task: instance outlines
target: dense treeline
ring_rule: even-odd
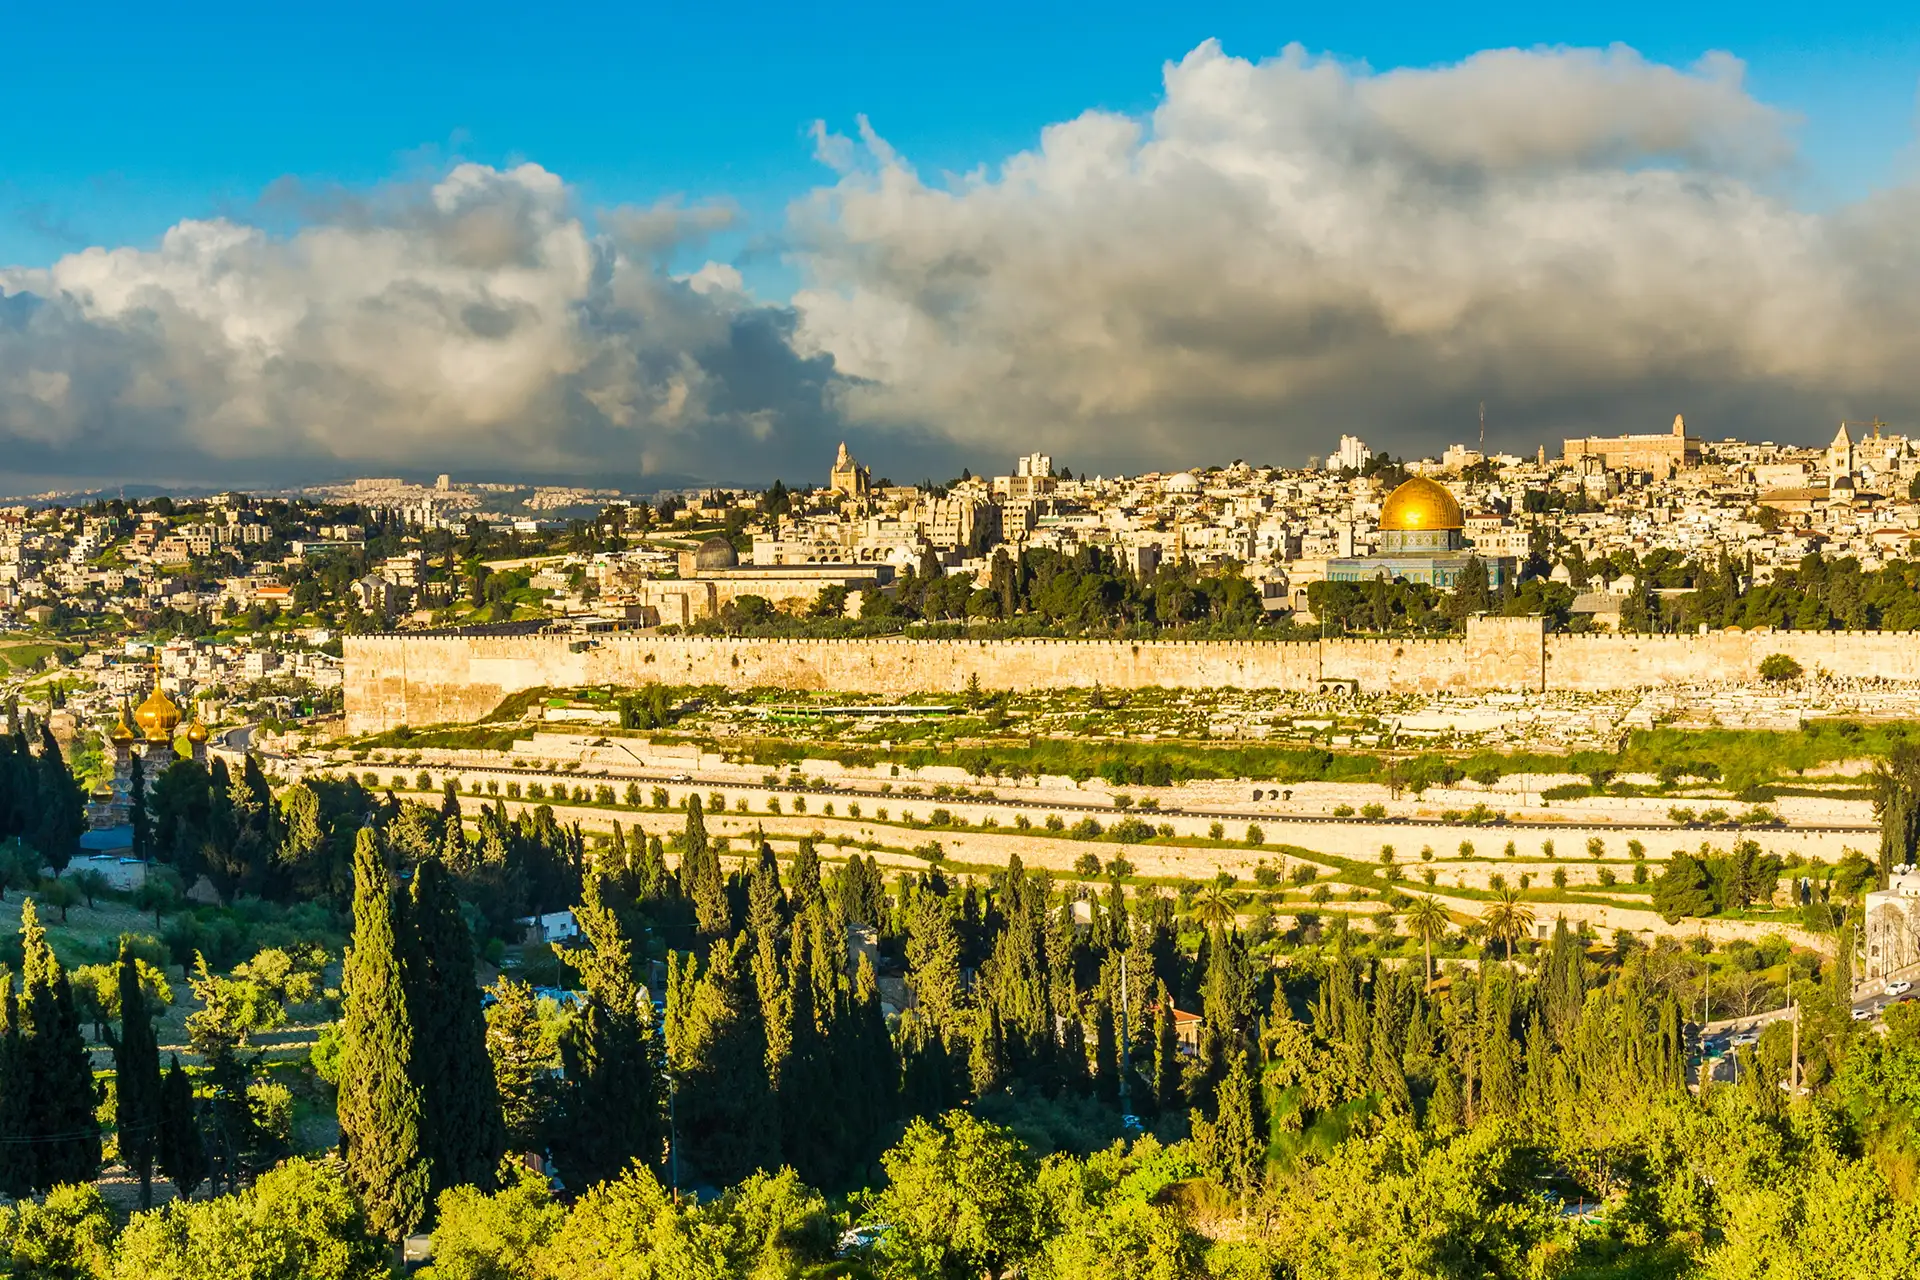
[[[1751,563],[1726,557],[1699,562],[1662,548],[1639,555],[1627,549],[1589,560],[1570,542],[1556,546],[1542,528],[1514,578],[1493,589],[1483,564],[1470,562],[1462,581],[1449,591],[1402,580],[1309,583],[1306,595],[1316,623],[1306,628],[1284,615],[1268,615],[1236,563],[1205,573],[1189,563],[1162,566],[1143,578],[1128,574],[1100,547],[1087,547],[1070,554],[1044,549],[995,554],[990,585],[978,588],[970,576],[944,573],[931,556],[899,578],[895,597],[870,596],[857,618],[845,618],[846,592],[832,588],[804,615],[785,614],[757,597],[746,597],[690,629],[699,634],[824,637],[887,634],[912,626],[917,633],[989,636],[1074,635],[1302,638],[1323,634],[1446,634],[1475,612],[1545,616],[1553,628],[1588,625],[1572,612],[1577,594],[1631,575],[1636,586],[1622,595],[1618,627],[1634,632],[1685,632],[1706,626],[1767,626],[1784,630],[1920,629],[1920,568],[1902,560],[1868,571],[1854,557],[1831,559],[1812,553],[1762,584]],[[1568,582],[1552,580],[1556,557],[1566,567]]]
[[[1267,614],[1255,589],[1234,562],[1204,573],[1190,562],[1163,565],[1144,575],[1132,574],[1104,547],[1087,546],[1070,553],[1035,547],[1010,556],[1003,547],[991,557],[989,585],[977,587],[971,574],[947,573],[930,553],[898,577],[892,595],[867,594],[857,618],[846,618],[847,591],[829,587],[805,615],[784,614],[757,597],[745,597],[689,628],[695,634],[849,636],[957,626],[970,635],[1099,635],[1144,638],[1172,631],[1190,637],[1271,635],[1282,639],[1292,634],[1291,623]]]
[[[1804,1275],[1900,1274],[1920,1236],[1907,1187],[1920,1097],[1920,1016],[1898,1014],[1884,1037],[1861,1033],[1848,1015],[1848,966],[1803,954],[1786,967],[1799,1016],[1737,1052],[1737,1083],[1700,1083],[1684,1014],[1707,994],[1707,972],[1687,951],[1540,927],[1524,899],[1505,893],[1469,923],[1417,895],[1391,905],[1423,949],[1471,923],[1487,943],[1478,964],[1435,976],[1430,958],[1367,945],[1345,915],[1313,922],[1317,940],[1276,967],[1220,884],[1183,899],[1009,866],[978,878],[931,867],[887,878],[871,855],[825,863],[810,840],[783,864],[763,842],[737,851],[709,834],[698,794],[666,829],[590,841],[542,808],[510,818],[503,805],[423,804],[319,779],[256,798],[250,768],[225,777],[190,763],[154,794],[173,796],[154,843],[238,893],[309,897],[352,911],[339,1014],[313,1061],[337,1088],[338,1160],[292,1162],[258,1041],[287,1006],[321,1000],[326,953],[265,951],[223,978],[198,965],[187,1031],[201,1065],[162,1064],[152,1022],[161,1010],[138,939],[123,944],[114,984],[112,1130],[104,1132],[77,999],[29,904],[23,917],[21,985],[0,991],[0,1188],[36,1196],[0,1219],[0,1267],[59,1276],[380,1276],[400,1236],[432,1230],[436,1277],[875,1275],[889,1277],[1755,1276],[1786,1250],[1827,1261]],[[556,948],[578,997],[557,1008],[519,980],[477,988],[475,941],[568,906],[580,934]],[[91,1188],[108,1137],[133,1174],[217,1193],[118,1221]],[[1701,868],[1707,893],[1762,895],[1781,869],[1744,850]],[[554,1185],[507,1155],[545,1157]]]
[[[119,1227],[95,1191],[70,1186],[5,1218],[15,1274],[359,1276],[384,1275],[391,1241],[416,1226],[434,1230],[434,1278],[629,1275],[1125,1276],[1760,1277],[1785,1251],[1812,1261],[1796,1275],[1904,1274],[1920,1241],[1920,1218],[1888,1179],[1908,1167],[1920,1082],[1920,1017],[1896,1017],[1887,1036],[1860,1038],[1846,1014],[1844,965],[1798,980],[1799,1035],[1782,1023],[1739,1054],[1738,1080],[1692,1096],[1684,1016],[1693,970],[1659,950],[1599,943],[1559,924],[1522,965],[1489,961],[1430,982],[1421,966],[1360,957],[1341,928],[1282,970],[1259,963],[1228,899],[1210,890],[1181,915],[1171,900],[1009,868],[980,880],[922,871],[887,880],[867,857],[824,866],[810,842],[782,866],[762,847],[737,860],[710,837],[696,796],[669,840],[627,831],[578,855],[578,942],[564,950],[582,998],[556,1029],[544,1028],[525,986],[503,981],[482,1013],[449,811],[432,846],[421,814],[382,807],[352,837],[353,934],[338,1041],[342,1163],[287,1162],[213,1201],[179,1202]],[[138,969],[127,956],[118,1042],[123,1156],[145,1124],[160,1134],[160,1172],[182,1159],[165,1123],[173,1081],[141,1038]],[[16,1018],[6,1040],[9,1071],[42,1053],[36,1080],[67,1082],[69,1112],[92,1098],[74,1022],[55,1032],[66,1052],[16,1049]],[[85,1180],[99,1160],[95,1143],[18,1186]],[[497,1157],[528,1149],[550,1153],[566,1193]],[[29,976],[58,1003],[58,962],[31,940]],[[882,1014],[881,974],[898,972],[911,1001],[898,1019]],[[1511,949],[1534,925],[1518,906],[1489,932]],[[1416,902],[1405,915],[1421,937],[1456,924]],[[868,1227],[850,1246],[837,1244],[846,1213]]]
[[[64,869],[78,851],[79,839],[86,829],[84,790],[76,780],[49,727],[16,710],[10,717],[13,732],[0,735],[0,843],[18,839],[56,872]]]

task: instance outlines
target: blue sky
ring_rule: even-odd
[[[1863,195],[1908,164],[1920,74],[1920,26],[1899,4],[1391,4],[1346,6],[986,3],[966,6],[737,4],[237,4],[218,1],[193,6],[13,4],[0,19],[0,41],[13,51],[0,82],[0,264],[39,265],[84,244],[148,244],[173,221],[231,210],[272,221],[256,204],[279,178],[358,187],[437,168],[454,155],[495,163],[530,159],[565,176],[589,206],[650,201],[671,193],[732,198],[748,217],[727,245],[754,279],[785,280],[768,266],[786,201],[827,179],[806,136],[815,118],[849,133],[859,112],[928,175],[990,163],[1033,142],[1040,127],[1096,107],[1139,113],[1156,102],[1163,63],[1216,36],[1229,54],[1259,59],[1291,41],[1379,69],[1449,63],[1488,47],[1627,43],[1652,60],[1686,65],[1713,49],[1745,59],[1753,96],[1801,116],[1802,169],[1791,177],[1795,202],[1818,209]]]
[[[1664,428],[1678,411],[1707,436],[1825,440],[1837,419],[1878,417],[1920,436],[1920,156],[1914,145],[1920,26],[1897,4],[1249,5],[978,3],[969,6],[261,4],[211,0],[195,6],[0,4],[0,494],[96,480],[273,483],[393,470],[587,478],[812,479],[840,439],[894,478],[993,470],[1038,443],[1078,470],[1144,470],[1232,460],[1302,463],[1349,431],[1411,457],[1471,434],[1484,401],[1491,444],[1529,452],[1569,435]],[[863,115],[883,143],[838,145],[852,165],[837,172],[815,158],[814,125],[856,139]],[[674,198],[738,209],[723,231],[651,208]]]

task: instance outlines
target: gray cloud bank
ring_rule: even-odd
[[[530,164],[506,171],[461,164],[428,189],[333,205],[297,233],[279,238],[229,220],[181,222],[152,250],[89,250],[64,257],[44,271],[0,271],[0,472],[182,481],[226,476],[289,480],[386,468],[438,468],[627,479],[646,474],[776,469],[816,462],[820,441],[841,426],[829,400],[836,381],[829,357],[795,353],[793,312],[749,299],[732,269],[715,265],[681,279],[657,265],[673,245],[725,223],[723,209],[613,210],[591,234],[558,177]]]
[[[1515,447],[1595,428],[1663,429],[1678,410],[1708,433],[1815,437],[1844,412],[1912,421],[1920,398],[1914,310],[1920,277],[1911,189],[1827,217],[1801,213],[1769,191],[1793,161],[1786,120],[1744,91],[1739,63],[1722,56],[1682,71],[1621,51],[1488,52],[1446,69],[1370,74],[1292,50],[1256,65],[1207,44],[1167,70],[1163,102],[1146,120],[1093,112],[1046,130],[1037,149],[939,186],[924,182],[878,138],[821,138],[821,155],[845,172],[795,211],[813,284],[798,296],[802,340],[865,381],[842,399],[855,421],[921,420],[1002,451],[1042,434],[1059,454],[1135,466],[1202,457],[1296,462],[1350,429],[1377,443],[1430,452],[1473,432],[1476,401],[1487,400],[1494,441]]]
[[[724,479],[813,476],[841,434],[896,479],[966,463],[980,470],[1039,443],[1075,466],[1109,470],[1225,459],[1296,462],[1347,430],[1407,451],[1430,452],[1471,432],[1476,401],[1488,402],[1492,443],[1521,448],[1570,430],[1659,429],[1679,410],[1706,433],[1814,439],[1837,417],[1877,414],[1905,426],[1920,412],[1917,193],[1904,187],[1830,214],[1806,214],[1777,193],[1794,164],[1789,121],[1746,92],[1738,62],[1719,56],[1680,70],[1623,51],[1492,51],[1447,68],[1377,74],[1292,50],[1260,63],[1229,57],[1209,43],[1167,69],[1162,103],[1147,119],[1093,112],[1046,129],[1037,147],[974,173],[928,182],[864,123],[858,141],[818,131],[819,154],[837,178],[793,205],[783,235],[806,284],[786,306],[755,299],[723,263],[676,278],[661,263],[733,219],[724,203],[580,214],[556,174],[460,164],[432,187],[319,209],[291,236],[223,220],[180,223],[155,248],[78,251],[42,270],[0,269],[0,472],[128,480],[279,479],[397,467],[619,477],[679,472]]]

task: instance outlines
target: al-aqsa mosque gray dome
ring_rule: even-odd
[[[695,557],[695,568],[699,571],[721,570],[736,568],[739,564],[738,553],[730,542],[722,536],[716,535],[704,541],[697,550]]]

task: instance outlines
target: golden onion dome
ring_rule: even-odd
[[[135,740],[137,735],[129,721],[127,707],[123,701],[114,722],[108,734],[110,741],[117,743],[130,743]]]
[[[196,717],[186,731],[186,737],[189,742],[196,745],[202,745],[208,741],[210,734],[208,728]]]
[[[1462,512],[1454,496],[1443,485],[1423,477],[1412,477],[1394,489],[1382,505],[1379,527],[1382,531],[1416,531],[1461,530],[1464,526]]]
[[[170,742],[183,717],[179,709],[156,683],[151,693],[134,712],[134,721],[148,742]]]

